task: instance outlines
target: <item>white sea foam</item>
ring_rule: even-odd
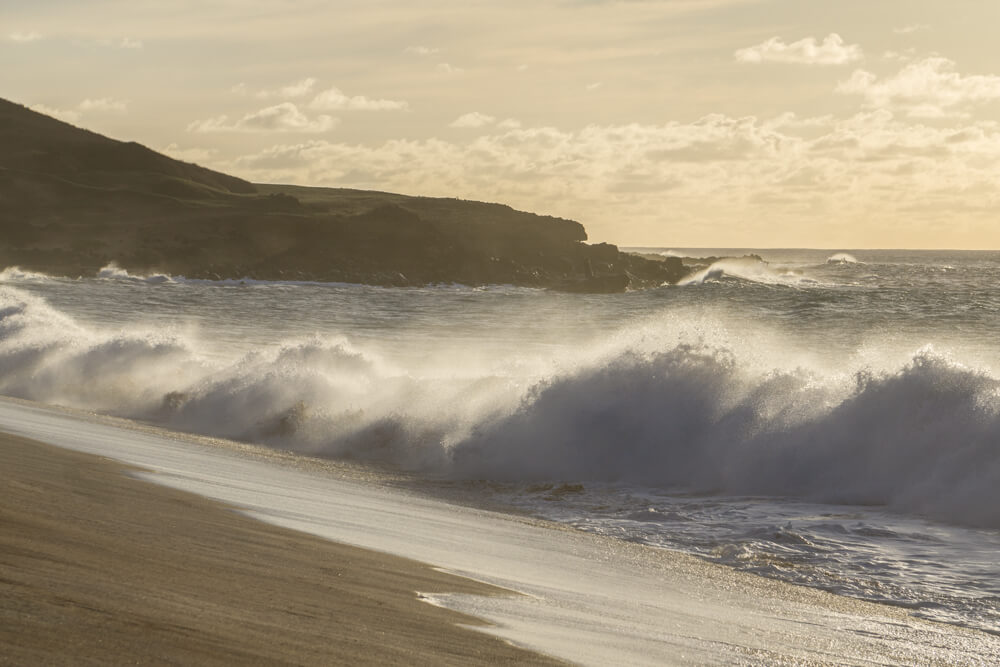
[[[759,332],[743,337],[698,325],[698,336],[685,336],[662,321],[633,325],[602,343],[549,364],[509,365],[505,374],[489,366],[401,368],[374,351],[335,335],[299,338],[271,347],[218,355],[195,332],[147,326],[107,329],[82,323],[25,291],[3,286],[0,290],[0,394],[154,420],[180,430],[242,439],[324,456],[369,459],[461,478],[617,481],[690,491],[780,495],[829,502],[878,504],[947,521],[1000,528],[1000,381],[989,372],[966,366],[928,348],[906,355],[905,361],[873,365],[863,358],[838,360],[839,369],[795,357],[780,343],[769,353]]]
[[[840,252],[832,255],[827,258],[827,263],[840,264],[857,264],[862,263],[849,253]]]
[[[508,479],[559,479],[617,481],[689,491],[789,496],[832,503],[878,504],[947,521],[1000,528],[1000,382],[990,375],[958,365],[928,350],[917,352],[906,366],[885,374],[858,370],[852,387],[839,378],[804,371],[755,373],[729,351],[681,346],[647,356],[625,352],[609,363],[550,380],[536,388],[515,414],[487,426],[454,450],[456,469],[466,476]]]
[[[128,271],[119,267],[116,263],[112,262],[99,269],[97,273],[97,278],[108,280],[118,280],[149,283],[155,284],[160,283],[172,282],[174,279],[167,274],[157,273],[147,275],[139,274],[132,274]]]
[[[0,271],[0,282],[25,282],[30,281],[37,282],[52,279],[46,274],[22,269],[18,266],[9,266]]]
[[[766,284],[800,286],[817,284],[816,280],[797,269],[776,267],[755,257],[746,257],[721,259],[681,280],[678,284],[683,286],[696,285],[728,279],[733,279]]]

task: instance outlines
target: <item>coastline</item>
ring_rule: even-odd
[[[114,664],[167,661],[194,664],[534,664],[563,664],[473,629],[484,621],[421,601],[416,593],[504,594],[500,589],[436,571],[429,565],[334,542],[251,519],[215,501],[132,477],[127,465],[0,432],[0,465],[4,497],[0,516],[0,664]]]

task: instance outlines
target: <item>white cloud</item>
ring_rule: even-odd
[[[1000,76],[990,75],[963,75],[955,71],[955,62],[946,58],[935,56],[908,64],[896,74],[880,80],[878,76],[866,70],[856,70],[849,78],[838,85],[837,92],[862,96],[869,108],[898,109],[913,117],[939,117],[964,114],[967,107],[974,104],[1000,99]]]
[[[102,46],[123,49],[131,49],[135,50],[144,48],[143,41],[126,36],[118,40],[106,38],[101,39],[96,42]]]
[[[908,62],[915,59],[916,49],[910,48],[903,51],[889,50],[885,51],[882,56],[884,60],[900,62]]]
[[[894,28],[893,29],[893,33],[898,34],[911,34],[920,31],[926,30],[930,28],[930,26],[926,24],[911,24]]]
[[[596,90],[600,88],[603,84],[602,82],[593,82],[585,86],[586,91],[591,92]]]
[[[78,123],[83,115],[95,112],[127,113],[128,102],[111,98],[97,98],[93,99],[87,98],[71,109],[60,109],[41,104],[32,105],[28,108],[70,123]]]
[[[28,107],[32,110],[70,123],[75,123],[79,121],[81,115],[79,111],[75,110],[64,110],[55,108],[42,104],[35,104]]]
[[[422,57],[435,54],[440,52],[440,49],[423,46],[411,46],[404,49],[404,53],[420,56]]]
[[[464,69],[452,65],[448,63],[440,63],[435,67],[436,71],[446,74],[459,74],[464,72]]]
[[[310,94],[318,80],[312,77],[308,77],[273,90],[261,90],[255,93],[255,97],[262,98],[279,97],[283,99],[303,97]],[[242,95],[247,93],[247,87],[243,82],[232,88],[231,91]]]
[[[328,110],[355,110],[372,111],[395,110],[408,110],[408,102],[384,99],[375,99],[362,96],[348,96],[335,86],[316,95],[308,107],[313,109]]]
[[[496,117],[479,112],[470,112],[459,117],[449,125],[450,127],[459,128],[479,128],[493,124],[496,120]]]
[[[172,143],[161,149],[162,153],[176,159],[188,162],[203,162],[211,159],[218,153],[217,149],[205,148],[181,148],[177,143]]]
[[[101,98],[97,99],[86,99],[79,104],[78,108],[84,112],[94,111],[122,113],[126,112],[128,103],[126,101],[116,100],[112,98]]]
[[[365,188],[507,202],[518,208],[581,219],[595,236],[622,240],[619,222],[624,215],[634,221],[658,219],[655,210],[670,210],[670,220],[680,231],[690,224],[701,231],[721,226],[719,240],[744,238],[740,219],[765,214],[778,240],[808,219],[836,234],[846,219],[864,220],[876,215],[910,224],[967,207],[971,191],[981,206],[1000,206],[1000,123],[960,123],[951,127],[933,127],[896,118],[887,110],[873,110],[847,118],[800,118],[789,112],[769,120],[713,114],[692,123],[593,125],[572,132],[551,127],[503,128],[487,124],[480,135],[459,140],[394,140],[371,146],[321,141],[276,146],[225,165],[250,180]],[[893,238],[873,238],[871,242],[889,243]]]
[[[20,32],[10,33],[8,37],[12,42],[25,43],[36,41],[41,39],[43,35],[34,31],[29,32]]]
[[[200,133],[215,132],[287,132],[318,133],[327,131],[335,127],[338,121],[327,115],[320,115],[312,119],[305,115],[290,101],[250,113],[231,123],[226,115],[190,123],[187,131]]]
[[[757,45],[738,50],[734,54],[737,61],[742,63],[755,64],[767,62],[812,65],[841,65],[856,61],[863,57],[863,52],[860,46],[855,44],[845,44],[843,39],[837,33],[832,33],[819,43],[811,36],[789,44],[784,43],[779,37],[774,37]]]

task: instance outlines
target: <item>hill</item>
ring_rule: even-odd
[[[679,263],[654,261],[621,252],[610,244],[589,245],[584,227],[575,221],[513,210],[502,204],[343,189],[256,184],[159,154],[137,143],[116,141],[0,99],[0,263],[60,275],[91,275],[111,261],[132,272],[159,272],[205,278],[297,279],[395,285],[446,283],[485,284],[506,283],[579,291],[610,292],[677,281],[683,271]]]

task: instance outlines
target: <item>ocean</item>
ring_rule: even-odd
[[[1000,635],[1000,253],[955,251],[852,251],[642,248],[641,252],[731,258],[707,263],[678,285],[612,295],[580,295],[505,286],[397,288],[299,282],[199,281],[164,275],[136,276],[111,266],[96,275],[67,280],[10,268],[0,271],[0,394],[151,423],[168,429],[253,443],[301,455],[350,462],[378,472],[371,483],[400,484],[428,495],[535,516],[614,539],[688,553],[751,573],[904,608],[916,616]]]

